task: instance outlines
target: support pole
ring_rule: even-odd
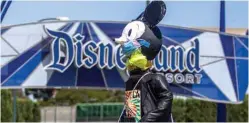
[[[12,90],[13,100],[13,122],[16,122],[16,117],[17,113],[16,108],[16,98],[17,98],[16,94],[16,90],[14,89]]]
[[[225,16],[225,1],[221,0],[220,5],[220,32],[225,32],[226,31],[226,27]]]
[[[226,104],[221,103],[217,103],[217,122],[226,122]]]
[[[221,103],[217,103],[217,122],[226,122],[226,104]],[[226,26],[225,21],[225,1],[221,0],[220,3],[220,32],[224,32],[226,31],[226,27],[224,26]]]

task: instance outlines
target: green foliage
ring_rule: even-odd
[[[39,122],[40,120],[40,109],[39,104],[33,102],[28,99],[24,98],[17,98],[16,107],[16,121],[19,122]],[[9,90],[1,90],[1,121],[4,122],[12,122],[13,118],[13,107],[11,91]]]
[[[18,100],[17,98],[17,122],[39,122],[40,120],[40,107],[38,103],[35,103],[27,99],[23,99],[19,98]]]
[[[242,104],[236,105],[228,104],[227,107],[227,121],[232,122],[236,122],[240,121],[243,122],[247,122],[248,120],[248,95],[245,100]]]
[[[33,115],[33,121],[31,122],[40,122],[41,118],[40,107],[38,103],[33,103],[33,107],[32,111]]]
[[[69,89],[71,90],[67,89],[61,89],[63,90],[58,90],[56,96],[54,100],[54,103],[56,103],[56,105],[73,105],[77,103],[78,102],[85,102],[84,97],[85,94],[86,96],[86,92],[83,90]]]
[[[20,122],[32,122],[33,120],[33,115],[32,111],[34,107],[34,103],[32,101],[24,99],[18,99],[17,102],[17,121]]]
[[[188,117],[187,121],[191,122],[195,121],[204,122],[204,121],[211,122],[215,122],[216,120],[216,116],[215,118],[216,112],[216,105],[217,104],[208,102],[200,101],[199,101],[191,99],[192,100],[187,101],[186,106],[187,107],[190,107],[188,108],[187,108],[187,112],[186,112],[188,116]],[[206,113],[203,113],[204,112]]]
[[[185,105],[185,101],[183,100],[178,99],[174,99],[173,102],[172,113],[174,117],[174,121],[180,122],[181,121],[186,121],[186,113],[185,113],[187,109],[187,107]]]
[[[12,101],[11,96],[12,98],[11,91],[9,90],[1,89],[1,122],[11,122],[12,120],[12,114],[13,116],[12,107]]]
[[[17,112],[16,117],[16,121],[19,122],[25,122],[25,115],[26,115],[25,111],[24,111],[26,106],[22,104],[26,104],[22,102],[25,102],[18,99],[17,102],[17,106],[16,104],[17,109],[16,110]]]
[[[55,99],[50,99],[47,101],[40,101],[39,104],[41,107],[46,106],[55,106],[56,104]]]
[[[183,100],[181,99],[174,99],[173,103],[172,112],[174,119],[177,122],[216,122],[216,115],[217,117],[216,110],[216,103],[203,101],[192,99]],[[228,104],[226,105],[227,109],[227,121],[232,122],[247,122],[248,120],[248,98],[247,96],[242,104]]]
[[[77,89],[60,89],[62,90],[57,90],[57,92],[55,98],[50,99],[46,101],[40,101],[41,106],[61,105],[74,105],[78,103],[98,102],[122,102],[123,100],[124,92],[122,91],[113,91],[103,90]]]

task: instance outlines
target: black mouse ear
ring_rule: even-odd
[[[143,18],[142,18],[149,27],[154,27],[156,25],[162,20],[166,13],[166,4],[162,1],[152,1],[146,8],[143,14]]]

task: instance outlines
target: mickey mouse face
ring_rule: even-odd
[[[122,44],[128,41],[131,41],[141,38],[141,37],[144,33],[146,28],[144,23],[140,21],[135,21],[128,23],[124,29],[120,38],[116,38],[115,41],[120,44]]]
[[[115,42],[120,44],[124,46],[126,44],[132,44],[134,45],[127,45],[127,51],[131,52],[134,50],[130,51],[130,50],[135,48],[131,48],[130,46],[134,46],[135,47],[134,43],[137,41],[138,41],[141,46],[141,50],[142,54],[146,56],[148,60],[150,60],[154,59],[157,54],[160,50],[162,43],[161,39],[158,38],[153,31],[154,29],[158,27],[154,26],[152,31],[152,29],[150,28],[144,23],[140,21],[135,21],[128,23],[124,29],[120,38],[116,38],[115,41]],[[139,42],[142,40],[146,43],[143,43]],[[161,35],[161,33],[159,29],[158,29],[160,33],[158,34]],[[147,45],[142,45],[144,44],[149,44]],[[135,50],[137,48],[136,46]],[[130,43],[127,43],[128,42]]]

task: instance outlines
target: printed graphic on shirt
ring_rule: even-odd
[[[126,103],[125,101],[126,112],[126,116],[129,118],[135,118],[136,122],[138,122],[141,118],[141,111],[140,104],[141,106],[140,97],[140,90],[135,90],[131,91],[126,91],[125,94]]]

